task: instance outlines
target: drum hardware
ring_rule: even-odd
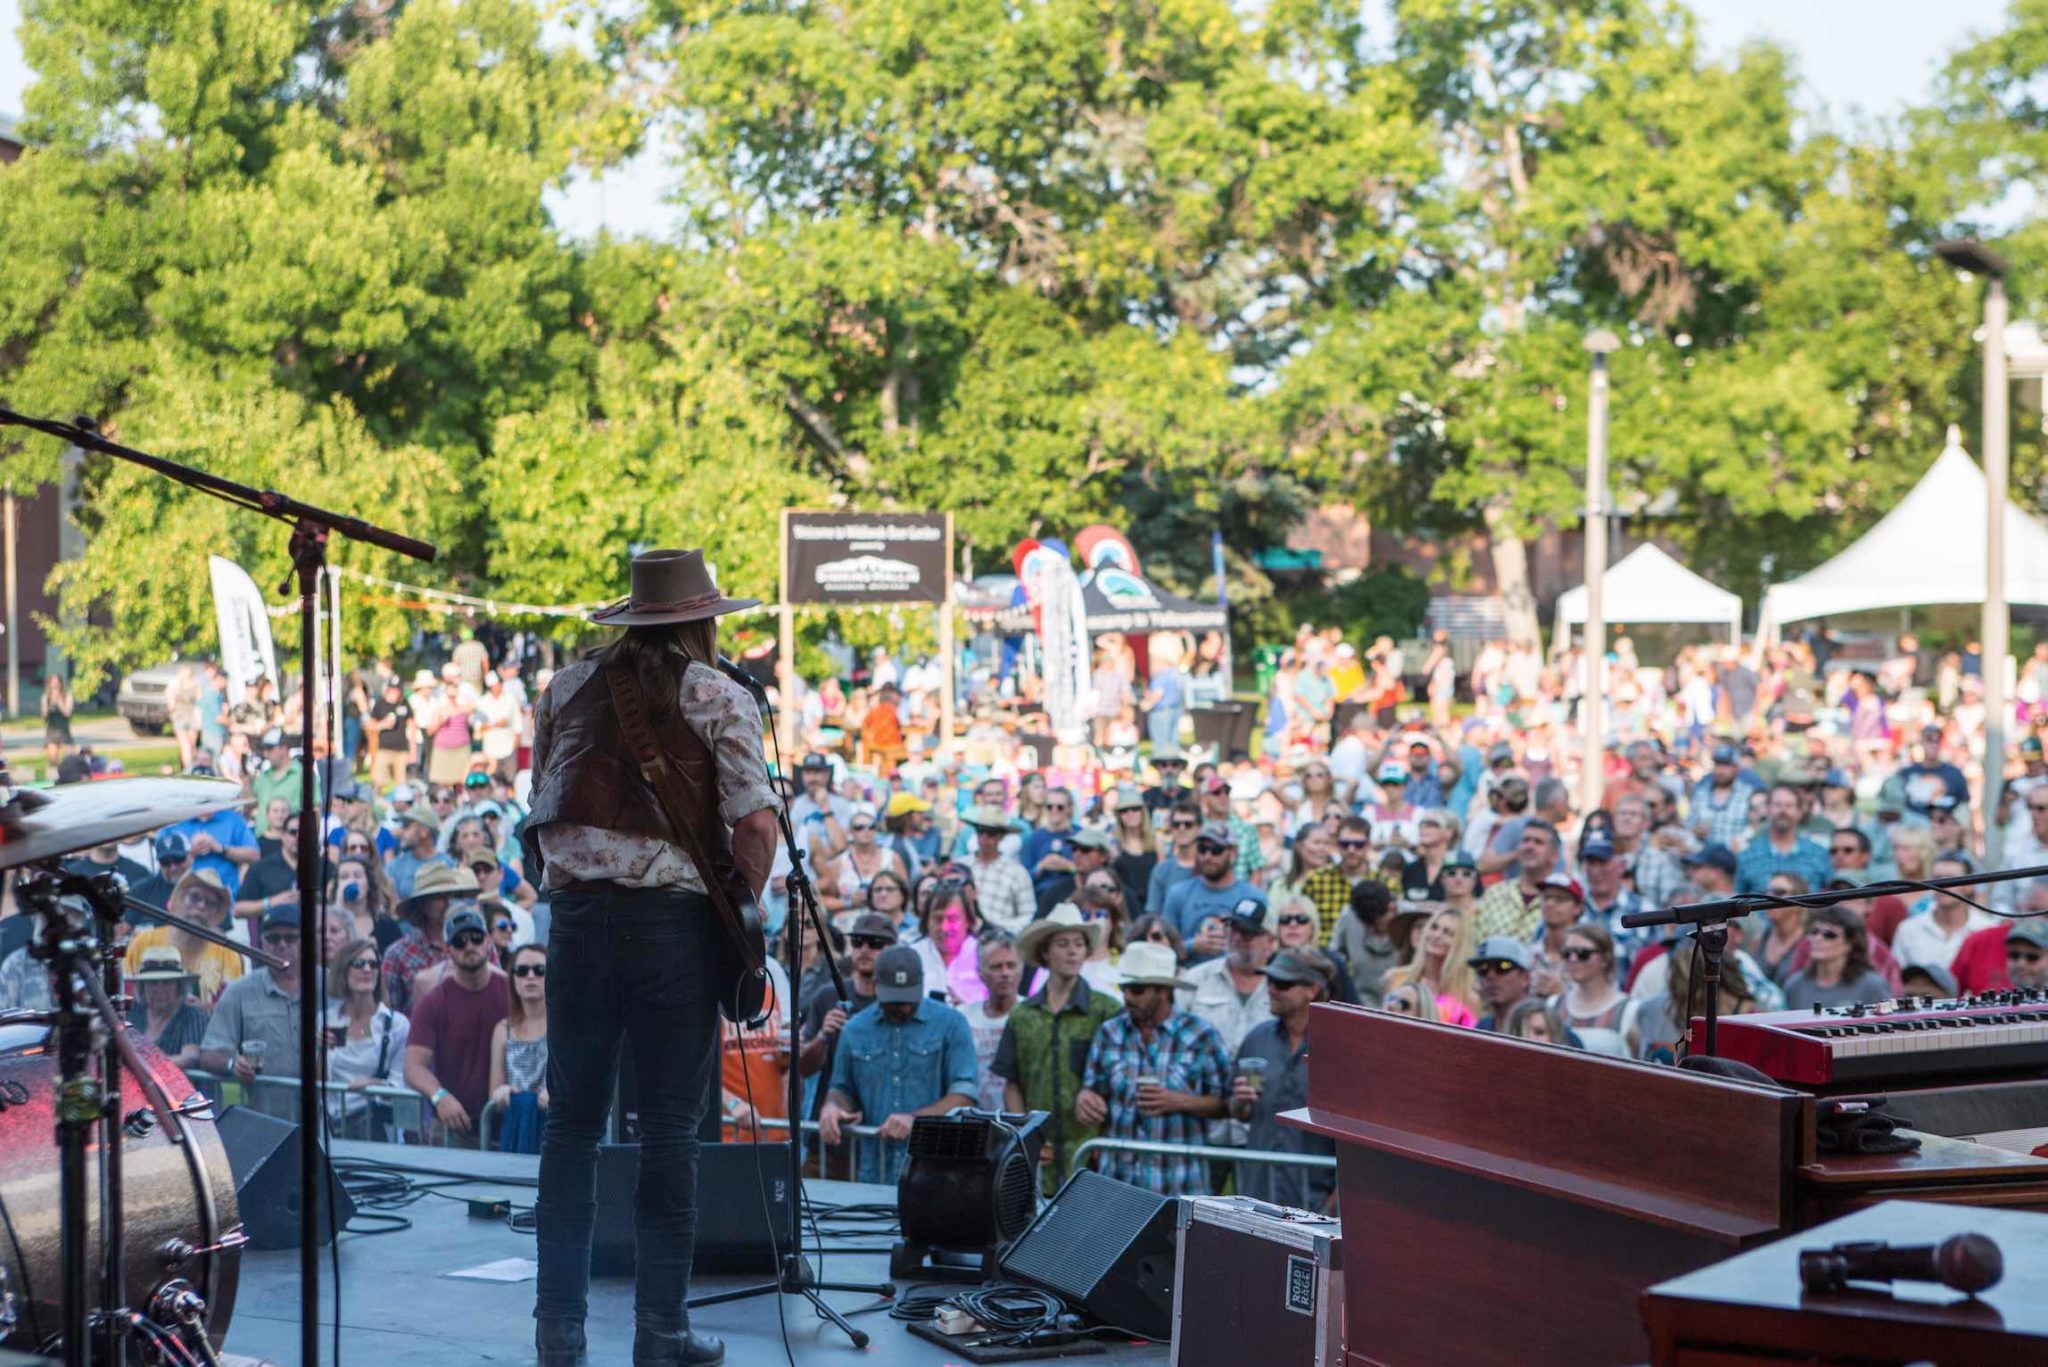
[[[133,1039],[123,1017],[121,920],[129,906],[274,967],[276,957],[127,896],[125,881],[115,874],[77,875],[44,863],[26,868],[16,891],[24,907],[40,916],[41,936],[30,952],[48,963],[58,1008],[41,1016],[51,1022],[60,1073],[54,1092],[60,1155],[60,1212],[63,1283],[61,1351],[67,1366],[95,1361],[126,1367],[128,1338],[137,1332],[156,1345],[158,1361],[165,1361],[162,1334],[176,1338],[188,1353],[215,1360],[205,1328],[208,1306],[224,1306],[222,1254],[241,1247],[239,1233],[222,1233],[208,1173],[188,1121],[212,1116],[212,1101],[196,1094],[174,1105]],[[148,1140],[160,1126],[185,1159],[201,1227],[199,1241],[167,1240],[160,1253],[177,1244],[177,1271],[197,1263],[205,1295],[183,1278],[174,1279],[182,1294],[167,1302],[178,1314],[142,1316],[129,1307],[128,1256],[124,1234],[123,1139]],[[99,1238],[103,1257],[96,1289],[88,1269],[90,1218],[85,1197],[93,1126],[99,1126]],[[121,1106],[123,1068],[142,1088],[147,1104],[129,1111]],[[161,1300],[161,1286],[149,1293],[152,1308]],[[89,1066],[95,1054],[100,1060],[97,1077]]]

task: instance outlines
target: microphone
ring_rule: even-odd
[[[716,666],[719,671],[745,688],[759,700],[766,701],[766,688],[753,676],[740,667],[736,662],[721,654],[716,657]]]
[[[1894,1246],[1883,1241],[1864,1241],[1836,1244],[1830,1248],[1801,1250],[1798,1260],[1802,1285],[1808,1292],[1842,1291],[1849,1281],[1930,1281],[1973,1295],[2000,1282],[2004,1263],[2000,1248],[1991,1238],[1974,1232],[1952,1236],[1937,1245]]]

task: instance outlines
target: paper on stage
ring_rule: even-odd
[[[447,1278],[490,1282],[515,1283],[534,1279],[537,1274],[537,1263],[531,1258],[511,1257],[467,1269],[442,1273]]]

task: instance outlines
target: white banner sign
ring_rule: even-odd
[[[240,566],[219,556],[208,557],[219,638],[221,666],[227,677],[227,698],[230,706],[240,702],[249,687],[258,676],[270,678],[275,688],[281,688],[266,603],[252,579]]]

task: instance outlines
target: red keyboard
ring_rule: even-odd
[[[1722,1017],[1718,1025],[1719,1056],[1751,1065],[1779,1082],[1802,1085],[1879,1081],[1929,1075],[2048,1070],[2048,991],[2000,991],[1959,999],[1908,998],[1876,1004]],[[1703,1052],[1703,1020],[1695,1016],[1691,1027],[1690,1050]]]

